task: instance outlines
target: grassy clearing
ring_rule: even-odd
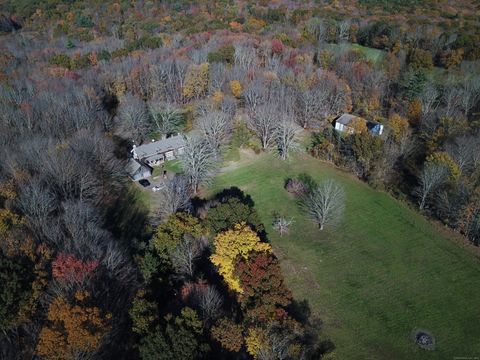
[[[338,52],[343,52],[351,50],[357,50],[364,54],[366,58],[374,63],[381,61],[385,56],[385,51],[378,49],[371,48],[367,47],[357,44],[343,43],[345,44],[328,44],[327,49],[335,53]]]
[[[446,238],[422,217],[385,193],[375,191],[348,175],[302,153],[287,162],[282,162],[272,155],[261,155],[243,166],[219,175],[211,187],[211,192],[235,185],[251,195],[264,222],[275,250],[280,259],[288,284],[298,299],[308,299],[312,308],[325,322],[324,333],[336,342],[338,359],[450,359],[456,356],[478,356],[480,352],[480,308],[477,303],[480,298],[480,263],[472,254]],[[343,222],[337,229],[320,232],[314,224],[305,218],[296,201],[283,188],[285,179],[306,171],[316,179],[333,178],[344,185],[347,195],[346,211]],[[437,346],[436,351],[428,352],[418,349],[409,339],[411,331],[419,328],[429,330],[436,338]],[[274,211],[294,217],[290,235],[279,237],[271,228]]]
[[[150,210],[152,206],[152,200],[150,192],[151,190],[139,187],[141,186],[137,184],[132,184],[129,189],[129,194],[126,196],[130,196],[133,200],[134,198],[134,203],[138,204],[139,208],[145,208]]]
[[[163,174],[164,170],[175,173],[181,173],[182,169],[181,164],[179,160],[167,160],[169,161],[165,161],[162,165],[154,167],[153,168],[152,176],[155,177],[164,175]]]
[[[164,170],[175,173],[180,173],[183,171],[182,168],[181,162],[178,160],[168,160],[170,161],[165,161],[164,166]]]

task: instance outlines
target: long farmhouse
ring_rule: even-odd
[[[133,180],[139,180],[151,176],[151,168],[162,164],[168,160],[173,160],[183,153],[183,151],[185,144],[185,140],[182,134],[170,137],[137,146],[133,145],[131,152],[133,157],[130,160],[128,170]]]

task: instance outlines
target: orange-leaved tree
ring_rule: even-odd
[[[111,314],[102,312],[99,308],[86,306],[85,303],[90,297],[87,291],[76,291],[74,299],[74,304],[71,304],[61,297],[57,297],[50,303],[47,318],[49,323],[41,329],[36,350],[38,355],[45,359],[73,359],[76,354],[93,354],[100,346],[103,338],[109,328],[108,324],[111,318]]]
[[[242,326],[227,318],[222,318],[211,328],[211,332],[212,338],[219,342],[222,346],[224,348],[230,351],[235,352],[240,351],[244,343],[243,332]]]

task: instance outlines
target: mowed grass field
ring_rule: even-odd
[[[319,315],[324,322],[324,334],[334,341],[337,347],[335,351],[338,359],[448,359],[480,356],[480,261],[470,252],[447,238],[421,216],[384,192],[378,192],[350,176],[305,154],[299,154],[285,163],[274,156],[264,154],[256,157],[235,169],[219,174],[209,189],[210,193],[232,186],[238,186],[252,197],[265,225],[289,286],[298,300],[307,299],[313,312]],[[306,218],[293,197],[283,189],[284,181],[305,171],[317,180],[332,178],[343,184],[347,195],[346,209],[342,223],[335,229],[327,229],[322,232]],[[410,339],[411,332],[416,329],[426,329],[436,337],[436,351],[420,350]],[[289,235],[281,237],[271,228],[274,211],[293,217],[294,221]]]

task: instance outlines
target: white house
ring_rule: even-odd
[[[170,137],[137,146],[134,145],[131,151],[133,158],[146,165],[151,166],[156,166],[161,165],[164,161],[173,159],[182,154],[185,144],[184,138],[180,135]]]
[[[363,118],[350,114],[345,113],[338,117],[335,121],[334,126],[337,131],[344,132],[349,134],[353,134],[355,132],[355,128],[351,126],[352,121],[355,119],[365,122],[366,127],[372,135],[381,135],[383,132],[384,126],[381,124],[363,119]]]

